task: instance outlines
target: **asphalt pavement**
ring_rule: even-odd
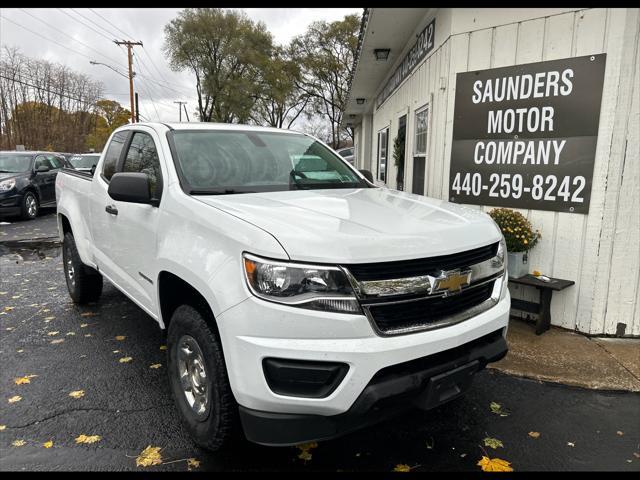
[[[100,303],[78,307],[69,300],[63,273],[54,212],[46,212],[35,221],[0,224],[0,459],[0,470],[183,470],[391,471],[400,464],[417,471],[479,471],[478,461],[484,456],[506,460],[514,470],[615,470],[640,471],[640,393],[589,390],[510,376],[490,369],[478,374],[466,396],[429,412],[416,411],[306,450],[295,447],[263,447],[242,440],[223,452],[212,453],[196,448],[181,424],[167,384],[165,338],[154,321],[106,281]],[[136,459],[147,446],[158,447],[163,464],[148,467],[136,466]],[[76,443],[80,436],[99,436],[94,443]]]

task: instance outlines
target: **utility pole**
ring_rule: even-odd
[[[132,48],[137,45],[143,46],[143,42],[120,41],[114,40],[114,43],[118,45],[124,45],[127,47],[128,63],[130,94],[131,116],[131,122],[135,123],[136,119],[135,118],[134,97],[133,82],[133,75],[134,77],[132,66],[133,57]]]
[[[176,101],[172,102],[175,103],[179,105],[179,120],[181,123],[181,120],[182,106],[186,104],[188,102],[180,101]],[[186,106],[185,108],[185,113],[186,111]]]
[[[140,123],[139,122],[139,107],[138,96],[138,92],[135,92],[135,106],[136,118],[136,122]]]
[[[185,101],[183,105],[185,113],[187,120],[187,122],[190,122],[189,115],[188,117],[188,112],[186,108],[186,103]]]

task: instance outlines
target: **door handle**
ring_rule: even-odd
[[[108,205],[105,207],[105,211],[110,214],[113,215],[118,215],[118,211],[115,205]]]

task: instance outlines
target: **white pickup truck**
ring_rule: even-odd
[[[268,445],[289,445],[332,438],[412,407],[431,409],[463,393],[476,372],[507,354],[506,334],[510,304],[507,282],[505,245],[499,228],[484,212],[374,185],[370,172],[356,170],[325,144],[309,135],[271,128],[203,123],[137,123],[119,128],[111,135],[93,175],[67,169],[57,176],[58,226],[63,245],[64,270],[70,295],[77,304],[99,300],[104,276],[167,331],[168,373],[173,395],[188,431],[201,447],[216,449],[241,430],[250,441]]]

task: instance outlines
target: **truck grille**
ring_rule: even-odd
[[[495,281],[493,280],[476,287],[470,287],[457,294],[446,297],[427,297],[405,302],[363,305],[369,316],[381,333],[386,334],[402,333],[413,330],[422,330],[443,323],[452,318],[456,315],[479,305],[491,298]]]
[[[436,275],[442,270],[452,270],[482,262],[491,259],[497,254],[498,242],[490,245],[458,253],[433,257],[400,261],[344,265],[357,281],[382,280],[411,277],[423,275]]]

